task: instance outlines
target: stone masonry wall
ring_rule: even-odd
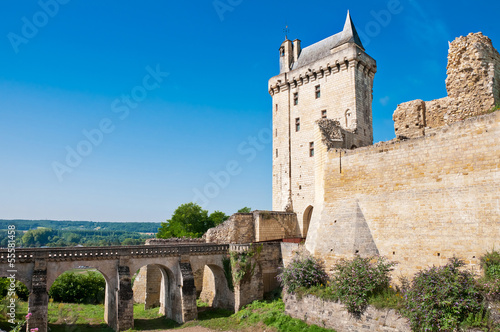
[[[204,237],[207,243],[227,244],[232,243],[237,244],[254,242],[255,236],[255,232],[253,218],[253,213],[236,213],[223,223],[215,227],[210,229],[205,233]]]
[[[269,241],[286,238],[292,238],[301,237],[301,233],[297,219],[297,215],[294,213],[257,211],[254,212],[255,232],[255,242]]]
[[[352,256],[357,253],[363,255],[381,254],[399,263],[394,274],[411,275],[428,266],[444,264],[453,255],[463,258],[471,269],[479,270],[479,257],[487,251],[500,246],[500,111],[490,114],[472,118],[430,131],[424,137],[403,141],[396,140],[350,151],[332,150],[325,153],[324,182],[324,201],[320,218],[313,220],[306,242],[307,249],[316,256],[321,257],[330,267],[339,258]]]
[[[364,331],[397,332],[410,332],[411,329],[408,321],[400,316],[392,309],[378,310],[373,307],[369,306],[364,314],[358,319],[349,314],[340,303],[325,301],[309,295],[299,299],[295,295],[284,293],[285,313],[294,318],[300,319],[311,325],[314,324],[326,328],[333,329],[339,332]]]
[[[448,59],[446,86],[447,87],[448,97],[427,102],[416,100],[398,105],[393,117],[395,128],[396,136],[400,138],[411,138],[424,136],[426,128],[435,128],[486,113],[500,103],[500,55],[493,46],[491,40],[481,33],[477,33],[458,38],[450,44]]]
[[[231,244],[238,244],[276,240],[286,238],[300,237],[300,229],[297,221],[297,217],[295,213],[260,211],[255,211],[251,213],[238,213],[233,215],[222,224],[214,228],[208,230],[204,237],[207,243]]]

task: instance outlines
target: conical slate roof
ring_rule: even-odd
[[[362,48],[364,49],[364,48],[358,34],[353,22],[352,21],[349,11],[348,11],[346,20],[343,31],[342,30],[341,37],[341,41],[339,45],[344,43],[351,42],[356,44]]]
[[[364,49],[349,12],[348,12],[343,31],[327,38],[303,49],[302,50],[297,61],[292,66],[292,70],[302,67],[317,61],[329,55],[331,50],[332,49],[346,43],[354,43]]]

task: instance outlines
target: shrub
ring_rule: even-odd
[[[453,330],[458,329],[459,325],[468,318],[479,313],[482,308],[481,304],[483,299],[477,287],[472,272],[459,270],[466,264],[463,261],[456,258],[451,258],[446,266],[434,267],[418,272],[413,280],[410,289],[405,293],[406,304],[401,313],[409,319],[413,331],[424,331]]]
[[[486,279],[491,280],[500,279],[500,252],[494,250],[487,253],[480,258],[480,263],[483,270],[485,274]]]
[[[385,257],[379,257],[363,258],[357,255],[353,260],[342,260],[335,265],[335,273],[332,286],[332,291],[336,293],[339,299],[350,313],[354,315],[359,315],[367,308],[369,297],[380,294],[389,289],[390,279],[390,272],[396,263],[388,261]]]
[[[56,279],[49,291],[49,296],[53,298],[54,301],[58,302],[81,303],[90,304],[103,303],[106,283],[104,278],[99,272],[89,271],[85,274],[65,273]]]
[[[281,273],[277,277],[282,286],[289,292],[293,293],[297,289],[301,287],[309,288],[317,285],[326,284],[328,280],[328,276],[325,271],[322,263],[318,260],[310,256],[303,255],[295,257],[287,267],[283,268]]]

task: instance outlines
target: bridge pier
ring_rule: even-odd
[[[106,280],[105,298],[104,305],[104,320],[109,326],[115,330],[117,330],[117,298],[116,293],[118,286],[116,279],[110,277],[109,280]]]
[[[117,312],[117,325],[115,329],[117,331],[124,331],[130,329],[134,327],[133,310],[133,295],[131,278],[130,271],[128,266],[118,266],[118,288],[116,294],[116,301],[118,305]]]
[[[47,332],[48,314],[48,301],[47,278],[46,262],[43,260],[35,261],[35,268],[33,271],[31,286],[32,286],[28,301],[28,311],[32,314],[27,323],[27,332],[31,329],[38,328],[38,332]]]
[[[185,322],[197,319],[198,314],[197,311],[197,305],[196,300],[197,296],[196,289],[194,281],[194,277],[189,258],[187,258],[187,261],[182,259],[179,263],[181,278],[182,282],[181,289],[182,317],[182,322]]]

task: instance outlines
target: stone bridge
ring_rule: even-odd
[[[177,244],[173,246],[160,245],[62,248],[48,248],[16,249],[13,268],[8,262],[9,254],[7,249],[0,250],[0,277],[8,277],[12,275],[27,286],[30,291],[29,300],[29,312],[33,313],[28,323],[28,329],[37,327],[40,332],[47,332],[48,291],[57,277],[66,271],[82,266],[96,268],[104,277],[106,281],[104,318],[108,325],[117,331],[123,331],[134,327],[132,277],[143,266],[153,266],[161,271],[160,312],[167,317],[180,323],[197,318],[196,292],[193,271],[211,269],[214,292],[213,306],[235,309],[235,294],[229,290],[223,267],[223,258],[229,254],[230,245],[219,244]],[[246,304],[239,300],[236,307]],[[235,287],[235,292],[239,292],[240,287]]]

